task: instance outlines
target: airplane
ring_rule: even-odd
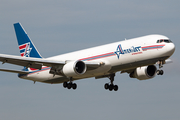
[[[26,32],[20,23],[15,23],[14,27],[18,43],[21,56],[10,55],[4,54],[0,54],[0,60],[2,64],[6,63],[18,65],[23,67],[23,70],[0,69],[0,71],[18,73],[18,77],[23,79],[27,79],[36,82],[40,82],[52,84],[63,83],[63,87],[69,89],[76,89],[77,85],[74,81],[87,78],[95,77],[95,79],[104,78],[109,78],[110,82],[109,83],[105,83],[104,87],[106,90],[113,91],[111,90],[117,91],[119,86],[114,84],[114,79],[116,72],[124,73],[128,73],[130,78],[136,78],[140,80],[145,80],[150,79],[158,75],[163,75],[164,71],[162,69],[163,65],[171,61],[169,58],[173,54],[175,50],[175,46],[171,40],[167,37],[162,35],[154,34],[131,39],[108,44],[90,48],[73,52],[55,56],[47,58],[43,58],[40,54],[35,46],[28,36]]]

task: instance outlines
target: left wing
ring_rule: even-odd
[[[13,64],[21,66],[24,66],[28,68],[29,67],[37,69],[41,69],[43,65],[44,66],[48,66],[50,67],[57,66],[61,66],[65,65],[68,60],[66,61],[61,61],[51,60],[43,58],[39,58],[25,57],[18,56],[12,55],[0,54],[0,61],[2,61],[2,64],[7,63]],[[90,70],[91,69],[95,69],[102,65],[103,64],[105,63],[99,62],[84,62]]]
[[[47,60],[42,58],[23,57],[19,56],[11,55],[0,54],[0,61],[2,61],[2,64],[7,63],[13,64],[21,66],[29,67],[37,69],[41,69],[42,66],[48,66],[50,67],[56,65],[63,65],[66,63],[62,61]]]

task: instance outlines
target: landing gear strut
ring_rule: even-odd
[[[158,61],[159,67],[159,68],[156,73],[158,74],[156,75],[163,75],[164,73],[164,71],[160,69],[163,67],[163,61]]]
[[[71,89],[71,88],[75,90],[77,88],[77,84],[72,82],[72,78],[70,78],[70,82],[68,83],[69,82],[64,82],[63,85],[64,88]]]
[[[113,91],[111,90],[117,91],[118,89],[118,85],[114,85],[113,83],[115,75],[115,73],[111,74],[108,78],[110,79],[110,84],[108,83],[105,84],[104,87],[107,91],[109,88],[109,91]]]

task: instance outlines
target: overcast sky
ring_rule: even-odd
[[[150,34],[161,34],[170,38],[176,44],[176,51],[172,57],[173,63],[164,65],[163,69],[165,73],[163,76],[157,76],[152,79],[144,81],[140,81],[136,79],[129,78],[128,74],[122,74],[116,73],[115,84],[119,84],[119,90],[116,92],[105,91],[104,84],[110,81],[106,78],[96,80],[93,78],[76,81],[78,88],[77,90],[68,90],[63,88],[62,84],[55,85],[40,83],[35,84],[31,81],[19,79],[16,74],[10,73],[0,72],[0,119],[5,120],[71,120],[69,119],[78,120],[120,120],[180,120],[180,82],[179,77],[180,69],[179,56],[180,36],[180,0],[152,0],[148,2],[143,0],[137,0],[133,1],[127,0],[55,0],[0,0],[0,53],[15,55],[19,55],[19,52],[13,27],[13,23],[20,22],[23,26],[43,57],[48,57],[64,53],[91,47],[118,41]],[[6,65],[1,65],[0,68],[5,67],[17,69],[21,69],[21,67]]]

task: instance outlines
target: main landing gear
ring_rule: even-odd
[[[75,90],[77,88],[77,84],[75,83],[70,82],[68,83],[69,82],[64,82],[63,85],[64,88],[71,89],[71,88]]]
[[[106,83],[104,86],[105,89],[111,91],[113,90],[116,91],[118,90],[118,85],[114,85],[113,83],[114,81],[115,73],[111,74],[107,77],[110,79],[110,83]],[[77,84],[72,82],[72,76],[69,80],[69,82],[64,82],[63,85],[64,88],[71,89],[71,88],[75,90],[77,88]]]
[[[163,67],[163,61],[158,61],[159,67],[160,68],[156,71],[157,75],[163,75],[164,73],[164,71],[160,69]]]
[[[70,82],[64,82],[63,85],[64,88],[71,89],[71,88],[75,90],[77,88],[77,84],[72,82],[72,78],[70,78]]]
[[[118,85],[114,85],[113,83],[115,75],[115,73],[111,74],[108,78],[109,78],[111,83],[110,84],[108,83],[105,84],[104,87],[107,91],[109,88],[109,91],[113,91],[111,90],[117,91],[118,89]]]

